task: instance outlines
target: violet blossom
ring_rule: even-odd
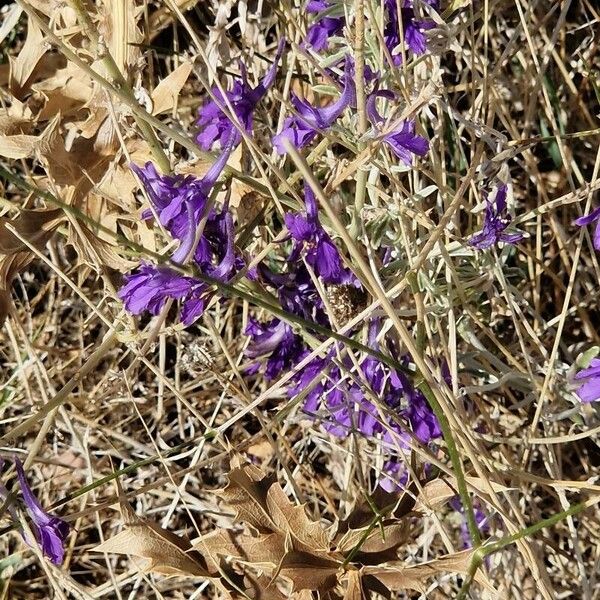
[[[305,350],[302,338],[294,333],[291,326],[276,317],[263,325],[254,319],[250,320],[245,332],[251,338],[251,342],[245,351],[245,355],[251,358],[257,358],[268,355],[264,372],[266,380],[271,380],[279,376],[282,372],[290,369],[299,362]],[[251,375],[259,371],[261,363],[257,360],[246,372]]]
[[[306,101],[291,93],[290,101],[298,114],[285,119],[282,130],[273,139],[273,144],[279,154],[283,154],[286,152],[283,140],[287,139],[295,148],[303,148],[312,142],[320,132],[326,132],[348,106],[355,104],[355,88],[353,78],[353,64],[351,59],[347,57],[345,63],[344,78],[343,76],[344,85],[342,93],[338,99],[330,105],[320,108],[313,106]]]
[[[44,556],[48,557],[53,564],[58,565],[63,562],[65,550],[65,542],[70,530],[70,526],[63,520],[58,517],[52,515],[44,510],[30,488],[24,473],[23,467],[19,459],[15,459],[15,465],[23,499],[28,513],[31,520],[32,529]]]
[[[357,281],[350,270],[344,267],[339,251],[320,223],[315,195],[310,186],[305,183],[304,198],[307,213],[287,213],[284,218],[287,227],[294,242],[294,248],[288,260],[292,262],[296,261],[303,255],[317,276],[321,277],[325,284],[346,284]]]
[[[460,532],[463,550],[471,547],[471,538],[468,527],[465,512],[461,500],[459,496],[456,496],[450,500],[450,506],[462,516]],[[487,515],[481,508],[476,499],[473,503],[473,512],[478,530],[483,533],[489,533],[490,529],[490,521]]]
[[[575,376],[574,379],[579,386],[575,392],[583,403],[588,403],[595,402],[600,400],[600,358],[593,358],[588,367],[579,371]]]
[[[329,38],[340,34],[343,29],[345,20],[344,17],[335,17],[319,14],[329,9],[331,4],[326,0],[310,0],[306,5],[306,11],[310,13],[317,13],[317,18],[313,24],[308,28],[305,40],[303,45],[307,47],[311,47],[314,51],[319,52],[327,48],[329,44]]]
[[[216,87],[211,90],[214,98],[209,99],[200,110],[196,125],[200,128],[195,140],[203,150],[211,150],[217,141],[223,149],[229,142],[235,147],[241,142],[242,136],[239,130],[229,116],[230,110],[221,91]],[[253,122],[253,111],[274,83],[277,70],[277,66],[285,44],[285,39],[281,39],[279,43],[274,61],[261,81],[255,88],[251,87],[248,81],[245,66],[241,62],[241,79],[235,80],[231,90],[225,92],[225,96],[234,113],[239,125],[248,133],[252,132]]]
[[[402,25],[404,43],[409,51],[418,56],[424,54],[427,50],[427,39],[426,32],[436,26],[432,21],[419,19],[415,13],[414,4],[415,0],[385,0],[384,4],[387,12],[388,18],[384,31],[384,41],[396,66],[402,63],[402,54],[399,48],[402,41],[400,34],[400,25]],[[426,4],[434,8],[438,8],[438,0],[421,0]],[[398,3],[401,7],[399,16],[398,9]]]
[[[483,227],[481,231],[472,236],[468,243],[469,245],[479,249],[486,249],[500,242],[504,242],[510,244],[514,244],[524,238],[524,234],[520,232],[508,233],[506,231],[512,219],[508,213],[506,200],[508,187],[505,183],[496,188],[492,200],[484,191],[484,197],[486,204]]]
[[[429,150],[429,143],[427,139],[419,135],[415,134],[415,120],[407,120],[399,123],[396,128],[383,134],[382,141],[387,144],[400,160],[408,166],[411,166],[413,162],[413,155],[425,156]],[[370,121],[376,127],[380,126],[384,120],[377,110],[376,103],[379,97],[390,99],[394,97],[393,93],[386,91],[378,91],[376,90],[367,97],[367,113]]]
[[[600,251],[600,206],[590,213],[577,219],[572,222],[581,227],[586,226],[594,222],[596,223],[593,239],[593,245],[596,250]]]
[[[149,162],[142,168],[132,164],[132,168],[140,178],[146,190],[161,223],[174,238],[180,241],[180,246],[171,258],[175,262],[183,262],[195,248],[197,228],[207,208],[209,195],[226,164],[232,149],[232,140],[203,177],[199,179],[191,176],[174,175],[162,175],[158,174],[153,164]],[[149,219],[153,213],[147,209],[141,216]]]
[[[235,253],[233,217],[226,203],[219,212],[209,206],[209,196],[223,169],[232,150],[233,139],[229,139],[225,149],[202,179],[178,175],[159,175],[152,163],[147,163],[143,168],[132,166],[141,179],[161,223],[180,244],[171,257],[172,262],[182,264],[191,260],[204,276],[226,283],[243,265],[243,260]],[[187,326],[194,322],[204,311],[213,293],[212,287],[196,278],[184,275],[169,266],[142,263],[136,271],[125,276],[124,283],[118,294],[128,311],[137,315],[145,311],[158,316],[168,299],[181,300],[181,322]],[[144,211],[143,218],[150,218],[152,211]],[[202,234],[197,231],[203,222]]]

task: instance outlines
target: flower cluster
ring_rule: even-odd
[[[243,263],[235,251],[233,217],[226,204],[219,212],[210,206],[209,197],[227,161],[236,138],[232,135],[225,150],[202,179],[178,175],[159,175],[151,162],[142,167],[133,166],[144,186],[160,223],[180,245],[170,258],[172,263],[183,265],[190,262],[204,275],[216,280],[226,282],[239,270]],[[190,325],[202,314],[212,294],[210,285],[194,277],[186,276],[171,266],[142,263],[136,271],[126,276],[124,285],[118,293],[128,311],[137,315],[145,311],[158,316],[168,299],[182,300],[181,320],[184,325]],[[153,213],[149,210],[143,213],[144,218],[150,218]]]
[[[588,367],[581,370],[573,377],[578,385],[576,392],[582,402],[587,403],[600,401],[600,359],[594,357],[591,361]]]
[[[425,18],[425,5],[433,9],[438,9],[439,4],[438,0],[384,0],[385,15],[386,19],[383,34],[384,41],[388,51],[395,65],[402,64],[402,48],[418,57],[427,51],[427,32],[435,26],[432,20]],[[328,49],[330,42],[330,38],[341,34],[345,24],[345,20],[342,6],[329,0],[309,0],[306,5],[307,12],[317,15],[309,28],[303,45],[317,52]]]
[[[320,422],[323,429],[334,436],[343,437],[356,433],[368,438],[377,438],[389,459],[380,482],[381,486],[390,491],[402,485],[401,461],[397,458],[398,452],[408,448],[411,434],[422,444],[427,444],[441,435],[439,425],[421,393],[413,388],[405,372],[390,367],[379,358],[367,355],[356,368],[337,346],[324,356],[312,358],[302,369],[295,368],[311,354],[309,348],[287,323],[275,318],[264,324],[251,320],[245,333],[251,338],[245,355],[253,361],[247,372],[258,373],[264,367],[264,376],[271,381],[285,372],[295,371],[287,390],[290,399],[302,394],[304,398],[303,411],[305,415]],[[286,270],[277,274],[263,265],[258,268],[258,280],[275,292],[283,308],[290,313],[317,324],[332,327],[314,281],[315,276],[324,284],[342,291],[362,287],[350,269],[344,266],[340,252],[319,221],[316,199],[310,188],[305,186],[305,212],[288,214],[285,219],[293,245],[285,261]],[[369,347],[378,352],[377,336],[381,324],[375,319],[369,327]],[[390,347],[391,355],[398,354]]]
[[[242,139],[240,128],[250,135],[253,127],[253,112],[275,81],[277,66],[285,45],[285,40],[281,39],[273,63],[261,82],[254,88],[249,84],[246,69],[243,63],[240,64],[241,78],[234,81],[232,89],[224,94],[216,87],[211,90],[212,97],[200,110],[196,124],[199,129],[196,138],[198,145],[205,150],[211,150],[214,146],[219,145],[224,148],[228,142],[236,146]],[[230,119],[233,114],[234,120]]]

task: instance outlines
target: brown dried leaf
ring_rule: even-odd
[[[184,575],[210,578],[215,577],[215,573],[209,572],[207,565],[201,554],[195,551],[187,538],[178,536],[151,522],[138,520],[137,522],[129,524],[123,531],[94,548],[94,551],[129,555],[141,558],[148,563],[144,569],[166,575]]]
[[[390,551],[395,555],[395,551],[400,545],[406,541],[410,523],[402,521],[400,522],[390,522],[384,523],[384,533],[385,537],[383,538],[379,527],[372,530],[360,547],[360,553],[380,553]],[[358,545],[368,528],[349,529],[337,543],[337,551],[344,553],[349,552]]]
[[[330,546],[328,535],[320,524],[309,519],[303,506],[295,506],[285,494],[282,488],[271,477],[267,477],[258,469],[250,464],[243,467],[234,469],[229,474],[229,485],[225,488],[223,495],[227,503],[236,510],[237,519],[245,522],[263,533],[274,531],[285,534],[289,534],[310,550],[329,550]]]
[[[383,567],[375,566],[367,566],[363,568],[363,573],[374,577],[392,591],[397,591],[411,589],[425,594],[426,588],[425,582],[428,578],[444,573],[454,573],[467,574],[474,549],[469,549],[455,554],[447,555],[435,560],[419,565],[407,567],[404,563],[389,563]],[[482,573],[478,572],[475,579],[489,591],[495,591]]]
[[[320,523],[309,519],[303,506],[295,506],[288,498],[279,484],[275,483],[268,490],[266,501],[271,517],[276,525],[280,530],[290,534],[300,542],[312,550],[325,551],[330,550],[330,542],[329,537]]]
[[[7,256],[0,257],[0,327],[2,326],[7,317],[10,312],[10,308],[12,301],[10,293],[10,287],[12,280],[16,275],[20,271],[32,260],[32,256],[30,252],[21,252]]]
[[[40,28],[32,19],[28,19],[26,40],[17,58],[9,57],[10,69],[9,86],[13,95],[21,100],[25,91],[27,82],[31,76],[36,66],[44,54],[48,51],[49,47],[44,42],[43,34]]]
[[[54,230],[58,225],[63,215],[62,209],[54,209],[30,210],[22,209],[17,217],[13,221],[0,216],[0,253],[9,255],[28,250],[26,245],[14,234],[7,227],[7,225],[15,229],[18,234],[25,239],[32,245],[37,248],[43,248],[52,235]]]
[[[339,562],[332,560],[325,555],[319,555],[312,553],[300,551],[293,551],[286,554],[281,563],[279,573],[292,581],[294,591],[299,590],[311,590],[323,593],[333,588],[337,583],[337,573],[341,566]]]
[[[193,66],[191,62],[185,62],[180,65],[169,74],[166,78],[162,79],[150,96],[153,103],[153,109],[152,114],[155,115],[171,110],[175,105],[178,96],[186,82],[192,70]]]
[[[456,479],[450,476],[433,480],[424,485],[421,493],[419,494],[415,508],[417,510],[423,510],[427,508],[435,510],[439,508],[458,494]],[[481,478],[473,477],[467,477],[467,483],[477,489],[484,491],[486,486]],[[508,492],[510,488],[492,482],[487,482],[487,485],[491,485],[496,493]]]
[[[60,112],[63,117],[82,108],[91,98],[94,90],[92,79],[71,62],[66,67],[57,70],[53,76],[32,85],[32,90],[43,97],[45,104],[37,116],[39,120],[47,120]],[[95,114],[96,110],[91,112]]]
[[[348,571],[347,583],[347,587],[343,599],[346,600],[363,600],[364,597],[362,587],[361,575],[360,571],[354,570]]]
[[[255,577],[246,574],[247,587],[244,591],[247,597],[251,598],[253,600],[289,600],[289,594],[285,594],[280,591],[272,579],[264,575],[262,575]]]
[[[222,493],[222,497],[229,506],[236,511],[236,520],[243,521],[263,533],[268,533],[274,530],[275,525],[270,515],[266,497],[269,489],[274,482],[272,478],[266,478],[261,471],[251,465],[247,465],[242,468],[235,468],[228,475],[229,483]]]
[[[257,567],[263,566],[272,567],[279,565],[286,552],[284,537],[278,533],[257,536],[237,535],[229,530],[217,530],[194,544],[207,558],[208,562],[212,561],[215,565],[219,563],[220,556],[248,562]]]

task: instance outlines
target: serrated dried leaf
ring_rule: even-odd
[[[153,523],[141,520],[127,525],[123,531],[94,548],[94,551],[128,555],[140,558],[147,562],[146,570],[166,575],[184,575],[210,578],[215,577],[215,573],[209,572],[206,562],[200,553],[193,549],[190,541],[183,537],[178,536]]]
[[[217,530],[194,544],[208,560],[218,565],[220,556],[251,563],[258,567],[262,566],[273,567],[279,565],[286,552],[284,537],[278,533],[257,536],[237,535],[231,530]]]
[[[276,532],[293,537],[309,550],[321,551],[330,549],[330,542],[329,537],[320,523],[310,520],[305,511],[304,507],[294,505],[285,494],[280,485],[274,481],[272,477],[267,477],[258,469],[250,464],[243,467],[234,469],[229,474],[229,484],[225,489],[223,493],[225,500],[236,512],[236,518],[245,522],[263,533]]]
[[[368,535],[365,540],[360,546],[360,553],[374,553],[378,554],[383,552],[390,551],[394,554],[396,548],[406,541],[409,530],[409,523],[402,521],[400,522],[388,522],[383,524],[384,537],[382,537],[381,529],[378,527],[373,529]],[[336,547],[338,551],[343,553],[350,552],[360,543],[368,528],[349,529],[337,543]]]
[[[268,489],[266,503],[275,524],[280,530],[290,534],[300,542],[312,550],[325,551],[330,550],[330,542],[329,537],[320,523],[310,520],[305,511],[304,506],[295,506],[288,498],[279,484],[275,483]]]
[[[424,594],[426,590],[426,582],[428,578],[445,573],[452,573],[467,574],[474,549],[469,549],[455,554],[447,555],[435,560],[415,566],[407,566],[402,563],[389,563],[384,566],[364,566],[363,573],[374,577],[392,591],[413,590]],[[482,573],[478,572],[474,580],[481,584],[489,591],[495,591]]]
[[[294,591],[299,590],[311,590],[323,593],[333,588],[337,583],[337,575],[341,565],[339,562],[332,560],[326,556],[300,551],[293,551],[286,554],[281,563],[279,573],[291,580]]]
[[[229,506],[236,511],[236,520],[244,522],[262,533],[270,533],[274,528],[274,523],[270,515],[266,499],[269,488],[274,482],[272,478],[267,478],[257,468],[247,465],[242,468],[233,469],[228,475],[229,483],[222,493],[222,497]]]
[[[193,66],[191,62],[185,62],[180,65],[169,74],[166,78],[162,79],[153,91],[151,95],[153,106],[152,114],[155,115],[171,110],[175,105],[176,101],[192,70]]]
[[[43,248],[64,215],[62,209],[27,210],[22,208],[17,218],[10,220],[0,216],[0,253],[8,255],[28,250],[27,245],[22,242],[19,237],[9,230],[7,226],[14,228],[18,235],[26,240],[36,248]]]

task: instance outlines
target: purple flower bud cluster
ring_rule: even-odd
[[[256,107],[274,83],[277,71],[277,66],[285,45],[285,39],[281,39],[272,65],[258,85],[254,88],[248,83],[247,72],[244,64],[240,63],[241,78],[233,83],[232,89],[223,95],[217,87],[212,89],[212,99],[208,100],[200,110],[196,124],[199,128],[196,138],[198,145],[204,150],[211,150],[218,143],[223,149],[228,142],[235,146],[241,141],[242,137],[239,127],[250,135],[253,128],[253,113]],[[236,120],[230,119],[231,109]]]

